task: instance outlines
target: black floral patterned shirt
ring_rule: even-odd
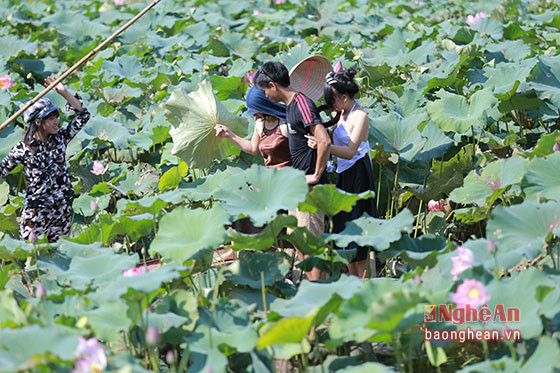
[[[0,178],[4,178],[12,170],[20,164],[24,164],[24,171],[27,182],[27,188],[24,208],[54,207],[61,202],[69,203],[73,196],[73,188],[71,184],[66,162],[66,146],[84,126],[90,118],[90,114],[78,94],[75,95],[82,103],[82,109],[81,113],[67,103],[65,109],[75,111],[76,115],[68,126],[62,128],[55,134],[49,135],[45,143],[34,138],[29,146],[22,141],[12,148],[11,152],[0,162]]]

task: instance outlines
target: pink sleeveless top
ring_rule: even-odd
[[[260,136],[258,149],[263,157],[265,166],[268,167],[282,168],[291,165],[291,161],[289,147],[288,138],[283,135],[279,124],[273,129],[269,130],[264,127]]]

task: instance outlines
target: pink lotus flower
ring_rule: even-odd
[[[35,296],[38,298],[45,298],[46,294],[46,290],[42,283],[39,283],[36,288],[35,292]]]
[[[470,26],[476,25],[481,19],[490,17],[489,16],[489,14],[482,12],[478,12],[475,16],[469,15],[467,16],[466,23]]]
[[[117,5],[122,5],[124,4],[126,0],[114,0],[114,3]]]
[[[493,240],[488,240],[488,250],[490,253],[494,253],[496,250],[496,245]]]
[[[104,347],[98,345],[98,342],[96,338],[91,338],[87,340],[80,336],[78,348],[74,354],[80,359],[75,362],[76,369],[71,372],[78,373],[103,372],[107,366],[107,361]]]
[[[419,275],[417,274],[416,274],[413,279],[413,281],[415,284],[416,285],[420,285],[421,283],[421,279]]]
[[[425,2],[423,1],[417,1],[419,0],[415,1],[415,5],[421,6],[425,5]]]
[[[256,9],[253,11],[253,14],[254,16],[258,16],[263,14],[262,12]]]
[[[8,74],[7,74],[0,76],[0,88],[3,89],[8,90],[12,88],[15,82],[16,81],[11,80]]]
[[[146,343],[149,345],[155,345],[160,341],[161,337],[160,333],[156,327],[152,326],[151,326],[147,328],[146,335],[145,334]]]
[[[37,242],[38,240],[38,238],[36,234],[33,230],[31,230],[28,237],[29,242],[33,244]]]
[[[482,283],[474,279],[465,279],[462,284],[458,286],[455,293],[450,296],[451,300],[457,304],[457,308],[464,308],[468,305],[473,308],[477,308],[485,303],[491,298],[489,293]]]
[[[95,175],[104,175],[107,170],[109,166],[108,163],[104,168],[102,162],[95,160],[93,163],[92,169],[91,172],[92,173]]]
[[[282,4],[286,2],[286,0],[276,0],[276,4]]]
[[[94,212],[98,210],[99,207],[96,201],[92,200],[90,202],[90,206],[91,210],[95,211]]]
[[[457,275],[463,273],[466,269],[472,268],[474,257],[473,253],[470,249],[459,246],[457,249],[458,257],[451,257],[452,264],[452,268],[450,274],[454,275],[453,281],[457,281]]]
[[[169,350],[166,354],[166,355],[165,359],[167,363],[171,365],[172,364],[175,362],[175,355],[173,351],[174,350]]]
[[[333,69],[335,73],[338,73],[343,71],[343,66],[341,62],[339,61],[338,60]]]
[[[256,75],[257,75],[257,71],[255,70],[251,70],[247,72],[244,78],[242,78],[242,82],[247,82],[251,88],[254,84],[253,82]]]
[[[560,150],[560,144],[557,142],[556,142],[553,147],[553,151],[555,151],[555,152]]]
[[[445,204],[445,203],[444,199],[440,199],[439,201],[431,200],[428,203],[428,211],[434,212],[438,212],[444,210]]]
[[[123,270],[123,276],[126,277],[133,277],[147,272],[151,272],[155,270],[153,269],[151,269],[146,266],[141,266],[143,267],[134,267],[129,269]]]

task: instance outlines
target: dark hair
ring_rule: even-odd
[[[332,73],[327,74],[326,81],[324,88],[324,96],[327,103],[331,108],[334,104],[335,98],[344,94],[348,94],[352,98],[359,92],[359,88],[357,84],[353,80],[357,72],[353,67],[345,71],[337,73]]]
[[[271,82],[273,82],[285,88],[287,88],[290,84],[290,80],[289,73],[287,69],[282,63],[278,62],[268,62],[263,64],[257,73],[254,80],[254,84],[262,88],[267,88]]]

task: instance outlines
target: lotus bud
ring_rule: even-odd
[[[46,297],[46,290],[42,283],[39,283],[36,288],[35,292],[35,296],[38,298],[42,299]]]
[[[439,207],[439,202],[438,202],[434,200],[430,200],[428,203],[428,211],[433,212],[438,212],[440,210]]]
[[[415,284],[416,285],[420,285],[421,281],[420,276],[417,274],[416,274],[413,279],[413,281]]]
[[[38,240],[38,238],[34,231],[32,230],[29,234],[28,238],[29,242],[33,244],[37,242]]]
[[[95,212],[96,211],[97,211],[99,207],[97,203],[95,202],[97,201],[91,200],[90,202],[90,206],[91,210]]]
[[[492,253],[496,252],[496,246],[493,240],[488,240],[488,250],[491,254]]]
[[[286,2],[286,0],[276,0],[276,4],[281,4]]]
[[[95,160],[93,163],[91,173],[95,175],[104,175],[107,170],[109,165],[107,165],[104,167],[102,162]]]
[[[338,73],[343,71],[343,67],[341,62],[339,60],[335,65],[333,69],[335,73]]]
[[[146,341],[147,344],[152,346],[158,344],[161,338],[161,336],[157,328],[153,326],[149,326],[147,330],[145,337]]]
[[[560,149],[560,144],[557,142],[556,142],[553,147],[553,151],[559,151]]]
[[[263,14],[262,12],[256,9],[253,11],[253,14],[254,16],[258,16]]]
[[[440,199],[439,202],[439,206],[438,206],[440,211],[444,210],[445,208],[445,203],[444,199]]]
[[[169,350],[166,355],[165,359],[167,363],[171,365],[174,364],[175,360],[175,355],[173,351],[174,350]]]

